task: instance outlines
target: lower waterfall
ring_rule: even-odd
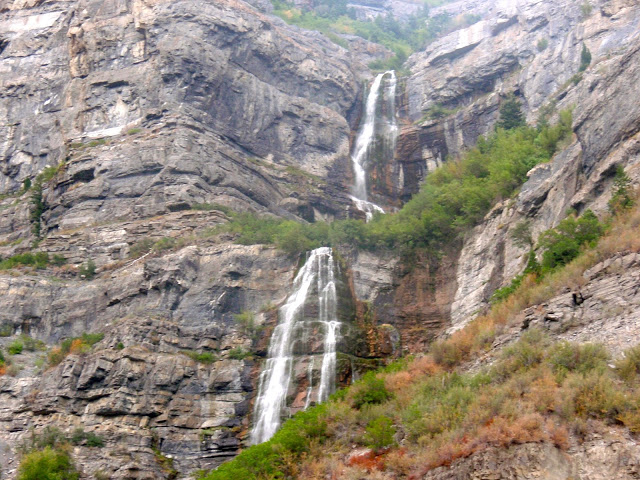
[[[281,419],[287,408],[286,402],[295,361],[293,347],[298,337],[303,335],[305,328],[304,307],[317,294],[318,318],[312,321],[322,329],[324,337],[321,371],[316,402],[325,401],[335,388],[336,366],[336,346],[339,336],[340,323],[337,318],[337,298],[335,276],[335,265],[332,248],[324,247],[309,252],[307,260],[294,279],[293,291],[279,310],[278,321],[271,338],[266,364],[260,376],[258,394],[254,411],[254,425],[251,435],[251,444],[257,444],[269,440],[280,427]],[[312,375],[308,374],[309,383],[305,408],[309,406],[312,389]]]

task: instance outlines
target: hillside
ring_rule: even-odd
[[[403,0],[339,2],[197,1],[36,1],[2,3],[0,35],[0,477],[25,480],[25,458],[62,452],[58,462],[72,461],[66,478],[127,479],[194,478],[245,452],[210,478],[485,478],[494,471],[502,478],[635,478],[638,474],[637,352],[638,334],[638,215],[634,192],[640,179],[640,7],[633,0],[547,1],[463,0],[425,3]],[[254,447],[257,423],[269,411],[275,439]]]

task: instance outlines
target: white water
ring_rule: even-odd
[[[395,100],[397,80],[394,70],[377,75],[372,85],[366,101],[365,113],[362,125],[356,139],[352,160],[354,172],[354,182],[351,198],[358,209],[364,213],[368,222],[376,212],[385,213],[382,208],[368,200],[366,170],[372,148],[376,140],[376,134],[380,135],[383,142],[383,151],[386,156],[394,153],[396,144],[398,130],[395,113]],[[378,101],[383,80],[386,75],[390,77],[384,89],[384,99],[387,108],[379,117],[377,113]],[[384,125],[379,125],[381,120]]]
[[[272,335],[266,364],[260,378],[258,395],[254,412],[254,427],[251,434],[251,443],[256,444],[269,440],[280,427],[282,416],[286,408],[286,399],[291,379],[294,360],[293,351],[294,335],[297,323],[301,323],[305,304],[313,290],[314,282],[317,289],[319,312],[318,320],[321,324],[325,334],[324,343],[324,351],[317,400],[324,401],[335,388],[336,362],[336,344],[340,325],[337,319],[337,300],[335,280],[335,267],[332,251],[328,246],[311,251],[307,260],[294,279],[293,292],[279,311],[279,322]],[[304,408],[309,406],[312,386],[310,377],[310,383]]]

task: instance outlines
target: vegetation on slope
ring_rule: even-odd
[[[391,15],[379,16],[373,21],[357,20],[353,9],[349,8],[347,0],[321,0],[311,10],[297,9],[293,3],[281,0],[272,0],[274,7],[274,13],[289,23],[311,30],[315,30],[325,33],[333,42],[346,47],[346,42],[337,34],[349,34],[361,37],[369,41],[383,45],[395,53],[395,57],[386,61],[376,61],[370,66],[375,69],[400,69],[410,53],[422,49],[430,42],[441,36],[454,30],[468,26],[478,21],[479,17],[471,15],[464,15],[458,18],[452,18],[446,15],[429,16],[429,6],[435,6],[448,2],[433,0],[426,0],[417,14],[410,16],[407,21],[400,22]]]
[[[542,125],[538,128],[521,126],[507,130],[500,128],[486,138],[479,138],[478,145],[456,160],[451,160],[428,176],[420,191],[396,214],[378,215],[368,224],[359,220],[336,221],[331,224],[321,222],[306,224],[274,218],[265,218],[246,213],[235,215],[230,223],[222,228],[237,235],[237,241],[242,244],[272,244],[292,254],[296,254],[321,246],[353,245],[363,249],[390,249],[409,255],[416,249],[426,249],[436,254],[479,222],[496,203],[513,195],[526,179],[527,172],[537,164],[549,161],[561,142],[571,134],[572,117],[570,111],[563,111],[556,126]]]
[[[479,373],[465,373],[460,367],[479,355],[485,355],[506,324],[525,308],[549,300],[563,288],[583,282],[585,270],[618,252],[640,252],[640,238],[636,235],[640,221],[640,207],[628,206],[619,210],[598,243],[590,248],[583,243],[580,255],[565,265],[558,266],[537,282],[533,276],[527,277],[508,299],[493,306],[492,310],[446,340],[433,344],[428,355],[411,360],[406,359],[379,372],[371,372],[349,389],[338,392],[330,401],[296,416],[271,441],[245,450],[233,461],[201,477],[208,480],[299,478],[318,479],[333,475],[358,478],[365,471],[380,470],[376,478],[419,478],[426,471],[491,447],[534,442],[546,442],[566,450],[572,437],[577,439],[587,430],[586,421],[622,424],[634,432],[640,432],[640,346],[630,349],[611,369],[609,353],[601,345],[554,342],[543,331],[531,330],[497,356],[494,363]],[[354,444],[373,448],[372,452],[363,456],[348,457]],[[396,445],[402,437],[403,446]]]

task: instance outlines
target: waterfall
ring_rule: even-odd
[[[318,304],[318,318],[311,322],[320,326],[324,334],[322,363],[317,398],[318,402],[326,400],[335,387],[336,367],[336,347],[340,324],[337,319],[337,300],[334,259],[331,248],[323,247],[309,252],[307,260],[294,279],[293,291],[279,311],[279,321],[272,335],[265,367],[260,377],[258,394],[254,411],[254,427],[251,434],[251,444],[265,442],[273,436],[281,424],[281,417],[286,411],[286,402],[295,362],[293,347],[301,332],[305,327],[304,308],[306,303],[311,300],[316,300]],[[312,363],[307,374],[309,379],[305,408],[309,407],[312,388]],[[317,293],[317,299],[312,297]]]
[[[352,159],[354,174],[354,182],[351,199],[359,210],[365,213],[368,222],[376,212],[385,213],[382,208],[368,200],[366,168],[370,162],[370,157],[376,146],[376,142],[381,142],[380,148],[385,159],[394,154],[397,139],[398,129],[395,112],[395,101],[397,81],[395,72],[391,70],[377,75],[371,87],[366,102],[364,118],[356,139]],[[378,115],[378,102],[383,81],[387,75],[389,78],[384,89],[382,114]]]

